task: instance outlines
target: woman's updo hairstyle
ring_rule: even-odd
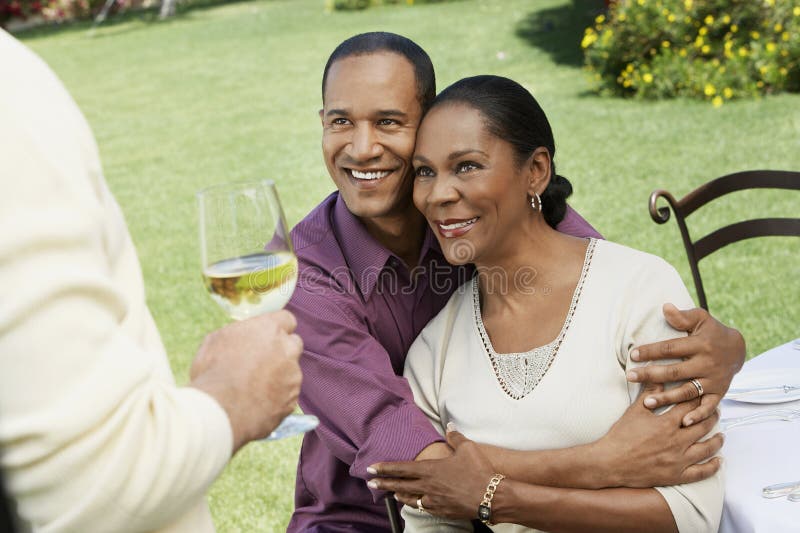
[[[563,220],[566,212],[566,199],[572,194],[572,186],[566,178],[556,174],[553,161],[555,154],[554,138],[546,115],[536,100],[526,89],[516,82],[507,78],[490,75],[482,75],[461,79],[443,90],[435,99],[431,109],[444,104],[463,103],[480,112],[484,117],[487,129],[490,133],[512,145],[516,156],[516,164],[523,165],[538,147],[545,147],[549,152],[551,159],[551,180],[542,195],[542,212],[547,223],[554,228]]]

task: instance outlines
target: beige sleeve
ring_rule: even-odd
[[[632,284],[636,288],[630,292],[631,298],[627,323],[618,355],[625,362],[626,370],[641,365],[630,360],[630,352],[637,346],[687,335],[672,328],[663,316],[662,307],[664,303],[672,303],[680,309],[689,309],[695,306],[677,271],[670,265],[659,258],[648,256],[647,261]],[[655,488],[666,501],[674,517],[678,530],[682,533],[710,533],[718,530],[722,510],[724,490],[724,475],[721,469],[717,474],[703,481],[683,485]],[[635,401],[641,387],[633,384],[629,390],[631,401]],[[665,360],[654,364],[668,364],[675,361]],[[717,433],[719,429],[715,428],[705,438]]]
[[[451,340],[452,321],[457,311],[454,296],[445,307],[423,330],[412,345],[406,359],[404,374],[410,385],[416,404],[426,415],[436,429],[444,436],[445,430],[440,411],[438,397],[440,380],[446,349]],[[432,532],[442,532],[473,531],[471,523],[467,521],[444,519],[404,506],[401,511],[405,524],[405,531],[419,533]]]
[[[232,432],[225,412],[210,396],[191,388],[175,387],[166,357],[144,301],[138,263],[125,224],[103,181],[94,142],[84,118],[55,77],[39,59],[0,30],[0,68],[14,83],[0,83],[0,186],[0,287],[0,460],[11,495],[17,500],[19,513],[39,531],[144,531],[191,523],[199,531],[212,529],[203,494],[231,456]]]

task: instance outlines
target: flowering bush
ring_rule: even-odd
[[[31,17],[37,16],[46,21],[58,22],[72,19],[88,17],[98,12],[106,0],[0,0],[0,27],[5,27],[11,19],[25,20]],[[146,7],[155,3],[151,0],[116,0],[114,6],[115,10],[122,10],[132,7]]]
[[[612,4],[607,15],[598,15],[593,26],[586,28],[581,45],[585,50],[586,65],[601,93],[646,98],[659,98],[685,96],[705,99],[720,107],[726,100],[783,91],[800,92],[800,5],[794,0],[620,0]]]

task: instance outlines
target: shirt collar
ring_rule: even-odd
[[[362,222],[350,212],[340,194],[338,194],[333,212],[333,226],[345,260],[351,272],[355,283],[359,288],[364,298],[368,299],[376,285],[381,272],[391,258],[398,265],[402,264],[401,260],[369,234]],[[421,249],[420,264],[424,264],[425,257],[432,251],[442,255],[438,242],[426,223],[426,232]]]

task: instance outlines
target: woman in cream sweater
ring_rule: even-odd
[[[563,216],[571,185],[555,173],[553,136],[546,116],[530,93],[514,81],[489,75],[460,80],[441,93],[421,124],[416,147],[414,201],[436,234],[445,255],[450,263],[475,263],[478,274],[453,295],[446,307],[423,331],[410,350],[405,370],[418,404],[441,431],[451,422],[471,440],[517,450],[553,449],[580,445],[603,437],[637,397],[640,386],[628,384],[625,373],[637,365],[630,357],[634,346],[683,335],[665,323],[661,303],[671,301],[679,307],[692,307],[692,300],[676,271],[660,258],[605,241],[573,238],[552,229]],[[723,497],[722,473],[698,482],[669,487],[578,490],[527,485],[514,481],[515,472],[501,472],[507,479],[497,478],[493,513],[487,511],[485,522],[507,522],[493,526],[495,531],[577,530],[710,532],[718,529]],[[445,520],[422,511],[424,502],[417,499],[417,506],[404,508],[407,531],[471,530],[471,523]]]

